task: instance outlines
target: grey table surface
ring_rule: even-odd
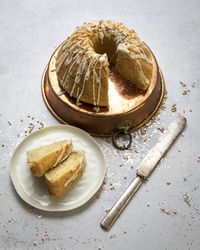
[[[144,0],[136,1],[132,0],[116,1],[103,0],[99,1],[90,0],[56,1],[23,0],[19,1],[1,0],[0,5],[0,144],[0,249],[143,249],[200,249],[200,148],[199,144],[200,136],[199,128],[200,118],[200,78],[199,74],[200,66],[200,2],[196,0],[152,1]],[[130,28],[135,29],[141,39],[147,43],[154,53],[164,76],[168,93],[165,107],[155,119],[155,123],[149,122],[148,127],[133,133],[134,138],[131,150],[119,152],[114,148],[109,138],[95,138],[102,150],[106,159],[107,171],[104,185],[90,201],[80,208],[66,212],[49,212],[41,211],[28,205],[18,196],[11,182],[9,171],[10,159],[16,147],[26,136],[29,125],[33,123],[35,132],[42,125],[36,121],[43,122],[45,127],[58,123],[48,111],[43,101],[41,93],[41,79],[43,71],[54,49],[78,26],[86,22],[100,19],[111,20],[122,22]],[[179,112],[187,118],[187,126],[185,130],[168,152],[149,179],[140,189],[108,233],[100,228],[100,222],[119,196],[135,176],[135,168],[162,133],[162,129],[167,127]],[[176,112],[171,111],[172,105],[176,106]],[[184,88],[179,82],[186,83]]]

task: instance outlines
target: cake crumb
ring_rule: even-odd
[[[123,165],[123,163],[119,163],[121,164],[118,166],[122,167]]]
[[[165,127],[158,127],[157,129],[163,133],[165,129],[163,128]]]
[[[170,185],[172,183],[169,181],[165,184]]]
[[[134,150],[136,151],[134,152],[139,153],[137,149]]]
[[[146,130],[142,128],[140,130],[140,134],[142,135],[146,135]]]
[[[180,85],[181,83],[182,87],[186,87],[186,84],[181,81],[180,80]]]
[[[147,206],[148,207],[150,207],[150,203],[148,201]]]
[[[161,212],[167,215],[171,215],[171,213],[170,212],[165,210],[165,208],[161,208],[161,210],[160,208]]]
[[[106,139],[107,144],[108,143],[111,143],[111,140],[110,139]]]
[[[185,193],[183,197],[184,202],[186,202],[190,208],[191,206],[190,201],[187,193]]]
[[[176,207],[173,212],[176,216],[177,212]]]
[[[188,91],[184,90],[186,91],[183,91],[182,95],[187,95]]]
[[[123,156],[123,159],[128,160],[128,156]]]
[[[117,236],[114,234],[110,236],[109,239],[115,238]]]
[[[195,87],[195,83],[193,83],[190,85],[194,88]]]
[[[172,113],[173,112],[176,112],[177,110],[176,103],[174,103],[171,108]]]

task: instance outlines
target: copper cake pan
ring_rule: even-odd
[[[150,85],[147,91],[140,91],[123,79],[116,73],[113,70],[109,78],[109,100],[110,106],[108,111],[106,107],[100,107],[100,110],[97,114],[93,109],[93,105],[82,103],[81,107],[76,105],[76,100],[63,91],[58,82],[55,67],[56,57],[59,47],[58,47],[52,56],[44,71],[42,79],[42,94],[46,105],[55,118],[62,123],[76,126],[84,130],[93,135],[100,136],[108,136],[112,135],[114,131],[125,128],[135,130],[142,126],[151,119],[158,109],[163,99],[165,86],[163,77],[156,60],[152,52],[153,68],[153,72]]]

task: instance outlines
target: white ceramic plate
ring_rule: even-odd
[[[47,211],[67,211],[79,207],[88,201],[99,189],[103,182],[106,170],[106,166],[103,154],[100,148],[93,138],[86,132],[78,128],[67,125],[54,125],[35,132],[30,135],[21,142],[16,149],[12,157],[11,162],[10,173],[13,184],[17,192],[23,200],[32,206]],[[26,151],[57,141],[64,139],[72,139],[74,150],[84,150],[86,157],[86,165],[82,176],[75,184],[60,197],[56,198],[49,196],[47,186],[43,177],[38,177],[32,176],[27,164]]]

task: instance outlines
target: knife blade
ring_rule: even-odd
[[[167,151],[184,128],[186,124],[186,118],[180,115],[178,115],[175,119],[170,125],[168,129],[166,130],[152,149],[148,153],[142,161],[137,168],[136,173],[137,176],[131,183],[125,191],[100,223],[101,227],[105,230],[109,230],[133,196],[141,185],[145,179],[147,179],[157,164]]]

